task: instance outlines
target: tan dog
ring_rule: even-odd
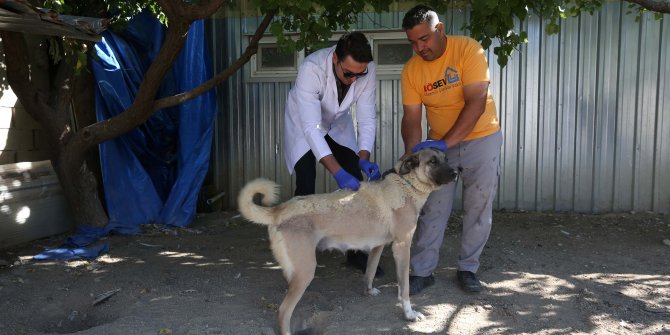
[[[279,262],[289,286],[288,292],[279,309],[279,327],[282,334],[290,334],[290,319],[296,305],[313,278],[317,264],[315,249],[355,249],[369,251],[367,266],[364,278],[366,295],[378,295],[381,291],[371,286],[384,245],[391,243],[396,267],[398,286],[398,298],[401,302],[405,317],[409,322],[425,318],[422,314],[412,310],[409,298],[409,270],[410,248],[419,213],[429,194],[443,184],[449,183],[457,178],[457,172],[448,166],[444,152],[426,148],[396,163],[395,172],[388,174],[378,182],[361,183],[359,191],[343,190],[331,193],[295,197],[284,203],[270,208],[277,200],[277,185],[270,180],[258,179],[246,184],[238,196],[239,209],[243,217],[251,221],[269,226],[269,234],[274,257]],[[254,196],[262,195],[262,207],[254,203]]]

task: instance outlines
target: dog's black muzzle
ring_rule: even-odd
[[[456,170],[445,164],[440,167],[437,172],[435,180],[438,184],[443,185],[441,184],[446,184],[457,181],[460,174],[460,170]]]

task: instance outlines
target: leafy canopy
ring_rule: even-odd
[[[592,14],[601,8],[604,0],[508,0],[504,1],[492,0],[429,0],[428,3],[440,13],[444,13],[453,8],[471,8],[470,20],[463,28],[474,38],[481,42],[484,48],[489,48],[495,40],[499,41],[493,50],[499,64],[505,66],[513,52],[522,44],[528,42],[528,33],[520,29],[518,23],[526,19],[530,13],[538,15],[546,22],[545,29],[546,34],[557,34],[560,29],[559,20],[577,16],[584,12]],[[326,46],[334,30],[349,30],[358,18],[358,14],[371,11],[378,12],[388,11],[390,6],[399,1],[389,0],[251,0],[261,14],[277,9],[278,15],[269,28],[270,32],[277,38],[278,44],[283,50],[292,51]],[[64,14],[102,17],[107,16],[111,21],[112,30],[122,28],[134,15],[148,7],[164,23],[168,22],[156,0],[45,0],[43,6]],[[638,20],[646,9],[632,2],[628,5],[630,13],[635,12]],[[80,49],[70,46],[65,46],[61,49],[51,51],[75,54],[80,53]],[[225,5],[234,5],[246,0],[232,0]],[[655,16],[658,20],[663,17],[662,13],[656,12]],[[85,58],[78,56],[80,62]],[[640,0],[626,0],[639,2]]]
[[[489,48],[495,39],[499,43],[493,50],[499,64],[505,66],[513,52],[522,44],[528,42],[528,32],[519,29],[518,23],[526,19],[530,13],[538,15],[546,22],[545,29],[546,34],[557,34],[560,29],[559,20],[577,16],[584,12],[592,14],[602,7],[604,0],[508,0],[504,1],[494,0],[429,0],[428,4],[439,13],[444,13],[454,8],[471,8],[470,21],[463,28],[485,48]],[[348,30],[357,18],[357,14],[371,9],[377,12],[388,11],[390,5],[397,1],[385,0],[358,1],[318,0],[254,0],[262,13],[274,7],[279,10],[280,16],[272,25],[270,30],[277,39],[280,46],[286,50],[300,50],[307,47],[318,47],[326,44],[333,31],[340,30]],[[629,3],[629,13],[637,12],[637,20],[646,9],[634,3]],[[655,18],[662,19],[662,13],[655,12]],[[295,33],[292,38],[287,37],[286,32]]]

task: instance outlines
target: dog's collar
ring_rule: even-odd
[[[400,179],[402,180],[413,189],[418,192],[420,192],[420,190],[419,190],[411,183],[401,175],[399,174],[397,174]]]

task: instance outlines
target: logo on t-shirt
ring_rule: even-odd
[[[452,84],[459,81],[459,78],[458,71],[450,67],[448,67],[445,72],[445,79],[446,77],[448,83],[451,84]]]
[[[425,96],[432,95],[445,90],[460,86],[460,78],[458,74],[458,71],[450,67],[448,67],[445,72],[444,78],[438,80],[432,83],[428,83],[423,86]]]

